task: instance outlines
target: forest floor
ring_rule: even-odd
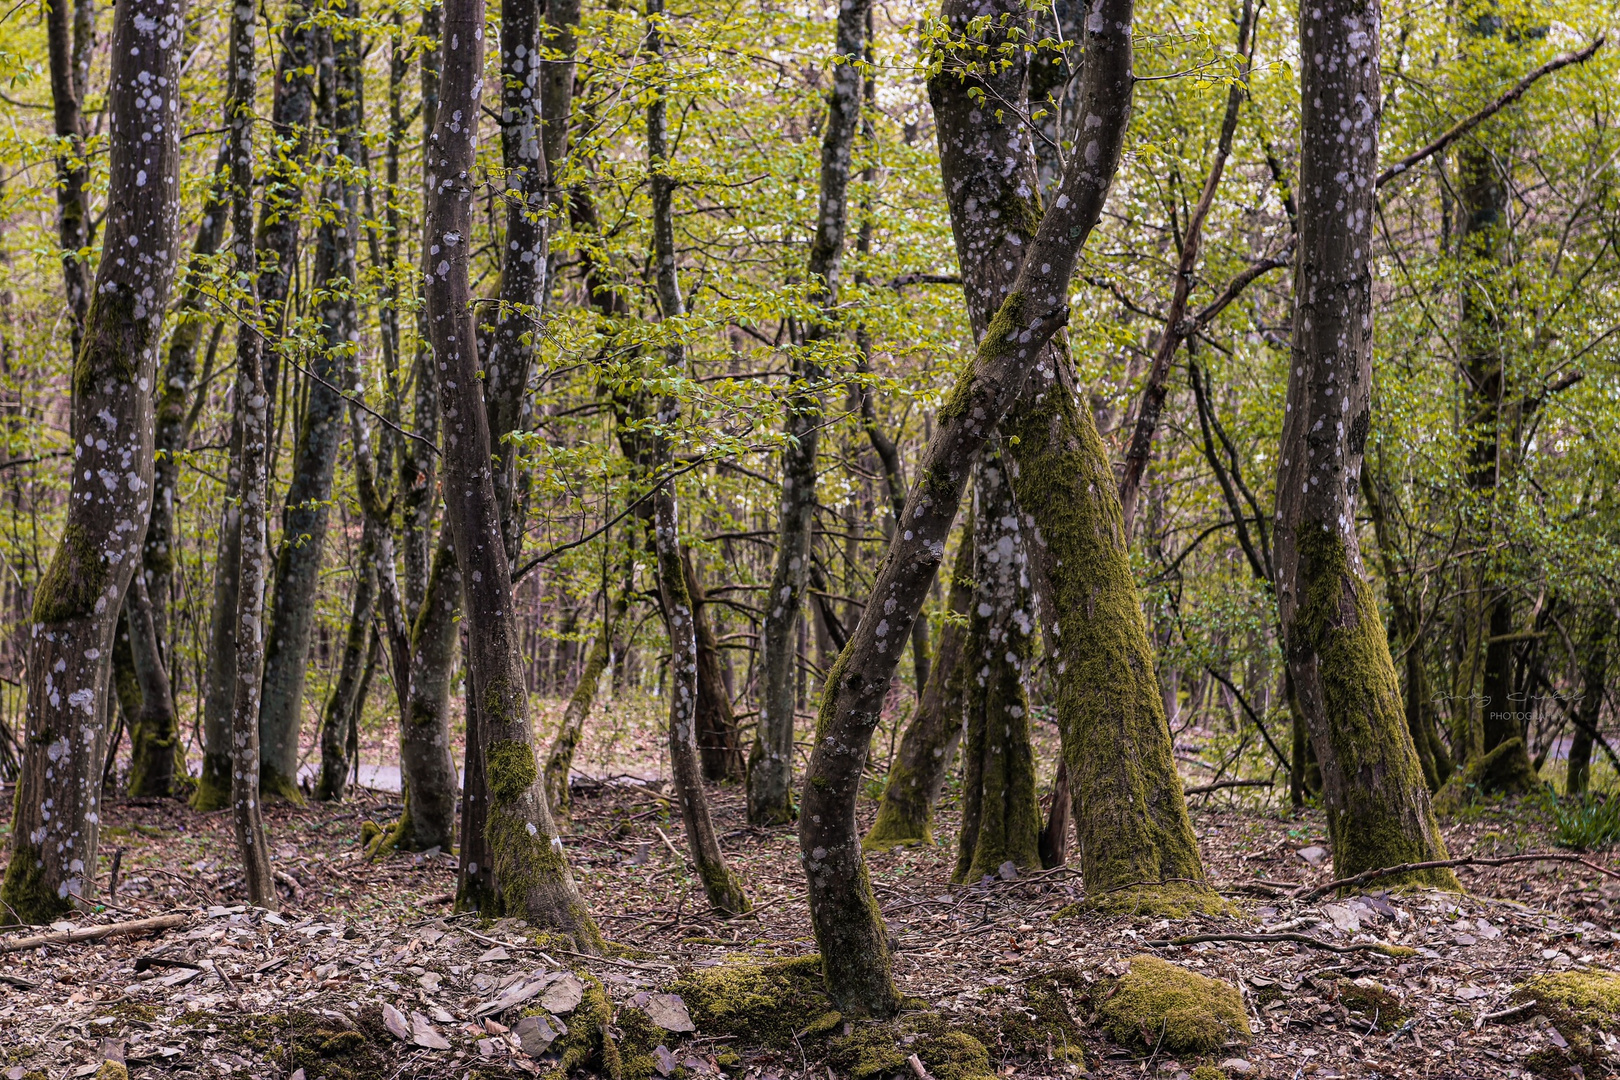
[[[599,960],[538,948],[513,919],[491,923],[451,913],[455,860],[443,852],[365,861],[358,843],[361,823],[397,811],[397,797],[363,790],[342,804],[266,808],[284,904],[275,916],[243,905],[228,813],[198,815],[179,801],[107,800],[102,863],[122,850],[114,903],[73,923],[78,927],[180,911],[185,923],[154,935],[0,952],[0,1078],[42,1080],[93,1075],[104,1057],[123,1057],[133,1077],[326,1080],[544,1075],[587,1026],[586,1012],[611,1007],[617,1046],[630,1075],[777,1077],[916,1076],[903,1057],[913,1047],[939,1080],[981,1075],[1183,1079],[1203,1064],[1234,1078],[1613,1076],[1620,1042],[1553,1009],[1516,1009],[1515,989],[1537,974],[1616,968],[1619,884],[1574,863],[1532,863],[1459,871],[1467,894],[1369,892],[1306,905],[1271,883],[1320,883],[1331,876],[1320,816],[1243,807],[1226,792],[1192,799],[1208,873],[1234,905],[1232,915],[1174,920],[1064,912],[1085,897],[1076,873],[1063,869],[968,887],[950,885],[956,820],[949,799],[940,816],[942,846],[870,856],[873,883],[897,944],[896,976],[921,1018],[884,1029],[831,1017],[803,963],[765,969],[755,996],[732,1000],[714,991],[727,976],[814,953],[793,830],[748,828],[735,787],[711,788],[715,822],[756,906],[746,918],[714,918],[677,850],[684,839],[657,782],[578,785],[568,851],[579,883],[616,954]],[[1196,1056],[1110,1041],[1092,1013],[1102,987],[1145,952],[1238,986],[1253,1034]],[[1477,806],[1445,832],[1453,856],[1552,851],[1546,811],[1532,801]],[[1337,948],[1382,941],[1417,950],[1401,958],[1294,942],[1210,942],[1174,948],[1148,944],[1180,934],[1296,932]],[[988,1047],[988,1070],[959,1053],[964,1030]],[[698,1030],[682,1035],[647,1023],[650,1015],[677,1029],[688,1014]],[[612,1006],[579,991],[598,978]],[[548,1035],[571,1021],[576,1032],[542,1048]],[[550,1017],[517,1023],[541,1001]],[[643,996],[673,989],[682,1000]]]

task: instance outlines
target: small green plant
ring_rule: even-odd
[[[1583,851],[1611,847],[1620,842],[1620,800],[1590,794],[1583,797],[1561,800],[1553,810],[1554,842],[1559,846]]]

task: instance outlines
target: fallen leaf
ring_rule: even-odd
[[[678,995],[663,993],[636,994],[635,1003],[645,1011],[654,1024],[667,1031],[682,1033],[695,1031],[695,1027],[683,999]]]
[[[416,1045],[435,1050],[449,1050],[451,1045],[448,1041],[432,1024],[427,1017],[418,1012],[413,1012],[410,1019],[412,1040]]]
[[[411,1030],[408,1020],[402,1012],[390,1004],[385,1002],[382,1006],[384,1023],[388,1030],[397,1038],[403,1041],[411,1041]]]
[[[506,961],[510,960],[511,958],[507,951],[502,946],[495,946],[478,957],[476,962],[480,963]]]
[[[557,1014],[566,1014],[572,1012],[583,1000],[584,984],[579,978],[571,974],[565,974],[551,982],[540,997],[540,1004],[550,1012]]]

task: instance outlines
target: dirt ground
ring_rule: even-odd
[[[711,789],[716,827],[756,906],[752,915],[724,921],[707,913],[700,886],[664,840],[683,841],[658,783],[576,784],[569,855],[583,892],[617,954],[599,960],[538,949],[514,920],[489,923],[451,913],[455,860],[441,852],[366,862],[358,844],[361,823],[397,812],[397,796],[364,791],[342,804],[267,808],[284,908],[276,915],[244,907],[227,814],[197,815],[179,802],[110,799],[105,806],[104,863],[120,850],[116,896],[74,927],[181,911],[185,924],[157,934],[0,953],[0,1075],[11,1080],[92,1076],[102,1058],[123,1056],[133,1077],[197,1078],[235,1075],[273,1080],[545,1075],[559,1050],[507,1029],[525,1008],[479,1009],[539,985],[569,998],[567,971],[599,978],[613,1006],[611,1035],[644,997],[743,956],[759,962],[814,954],[793,831],[747,827],[736,788]],[[1321,817],[1260,809],[1246,791],[1192,798],[1207,869],[1235,913],[1178,920],[1063,913],[1085,897],[1077,874],[1068,868],[963,888],[950,885],[956,822],[949,799],[940,816],[941,846],[870,857],[873,882],[898,947],[895,972],[905,994],[987,1041],[990,1071],[1010,1077],[1184,1078],[1200,1065],[1216,1065],[1230,1078],[1575,1077],[1613,1076],[1607,1033],[1574,1044],[1539,1010],[1515,1009],[1514,988],[1538,973],[1616,967],[1615,909],[1620,883],[1574,863],[1459,870],[1467,894],[1365,892],[1311,904],[1290,901],[1287,886],[1330,879]],[[1239,986],[1254,1036],[1193,1057],[1111,1041],[1091,1013],[1099,991],[1144,953]],[[854,1020],[822,1032],[794,999],[781,1002],[786,1035],[774,1044],[708,1029],[688,992],[696,1033],[657,1032],[651,1074],[759,1077],[916,1076],[909,1068],[838,1051],[859,1034]],[[1445,832],[1453,856],[1552,851],[1544,812],[1533,802],[1479,806]],[[998,1035],[1040,987],[1051,989],[1064,1015],[1043,1046]],[[1343,952],[1301,942],[1210,942],[1174,947],[1149,944],[1185,934],[1296,932]],[[563,999],[552,1018],[580,1025],[584,1007]],[[1380,942],[1416,950],[1398,958],[1354,946]],[[1056,1030],[1073,1031],[1081,1055],[1053,1042]],[[1598,853],[1592,861],[1620,869],[1620,860]]]

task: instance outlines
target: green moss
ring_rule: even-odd
[[[61,540],[35,593],[31,619],[36,623],[51,625],[92,614],[97,601],[102,598],[110,580],[111,569],[100,548],[80,524],[70,521],[64,528]]]
[[[1368,584],[1350,563],[1344,540],[1336,530],[1308,521],[1297,529],[1299,605],[1288,637],[1292,664],[1313,665],[1319,677],[1325,714],[1316,732],[1323,770],[1334,769],[1341,779],[1326,788],[1338,794],[1326,808],[1336,874],[1348,876],[1379,867],[1448,858],[1410,734],[1384,624]],[[1436,869],[1393,878],[1391,883],[1461,889],[1451,869]],[[1324,731],[1331,747],[1330,754],[1319,744]]]
[[[1082,1031],[1063,992],[1082,989],[1085,984],[1078,972],[1071,968],[1058,968],[1024,983],[1015,997],[1001,987],[993,988],[1012,998],[986,1021],[968,1026],[968,1030],[1000,1057],[1014,1055],[1027,1058],[1063,1060],[1084,1067]]]
[[[114,1061],[109,1060],[104,1062],[95,1074],[95,1080],[129,1080],[129,1074],[125,1065]]]
[[[330,1080],[372,1080],[385,1073],[396,1052],[397,1041],[385,1028],[378,1005],[359,1010],[352,1023],[312,1011],[296,1009],[244,1016],[196,1014],[190,1025],[196,1030],[218,1025],[221,1048],[230,1047],[272,1060],[288,1070],[304,1069],[308,1075]]]
[[[190,802],[191,809],[204,813],[221,810],[230,806],[231,783],[230,778],[230,760],[228,755],[205,754],[200,775]]]
[[[532,748],[526,741],[507,740],[491,743],[485,752],[486,784],[492,803],[512,803],[522,798],[536,780],[538,773]]]
[[[614,1036],[617,1044],[623,1080],[646,1080],[656,1072],[657,1061],[652,1051],[669,1036],[655,1025],[643,1010],[628,1006],[620,1008],[614,1018]]]
[[[7,910],[0,912],[0,926],[20,921],[25,924],[44,925],[71,913],[73,909],[71,901],[61,896],[47,883],[40,847],[25,842],[20,836],[15,837],[10,861],[0,888],[0,898]]]
[[[1534,769],[1523,739],[1516,737],[1505,741],[1488,753],[1474,759],[1462,770],[1452,775],[1434,798],[1435,812],[1448,816],[1456,815],[1479,794],[1529,794],[1546,786]]]
[[[1558,972],[1534,977],[1516,989],[1514,996],[1519,1001],[1535,1001],[1545,1006],[1561,1006],[1569,1010],[1584,1023],[1606,1029],[1620,1028],[1620,973],[1594,970]]]
[[[1131,958],[1129,972],[1104,991],[1098,1003],[1098,1015],[1106,1032],[1121,1044],[1151,1051],[1158,1048],[1167,1053],[1206,1053],[1217,1049],[1232,1040],[1247,1042],[1251,1034],[1240,991],[1226,983],[1202,976],[1155,957],[1143,955]]]
[[[861,1024],[829,1040],[827,1063],[836,1075],[848,1075],[853,1080],[873,1080],[906,1071],[907,1056],[916,1054],[928,1071],[939,1080],[986,1080],[994,1076],[986,1046],[970,1033],[954,1026],[940,1013],[927,1012],[902,1016],[892,1021]]]
[[[615,1080],[624,1080],[627,1075],[620,1050],[612,1036],[613,1008],[600,981],[586,972],[575,973],[585,983],[581,1002],[568,1019],[568,1031],[553,1044],[549,1051],[557,1056],[557,1065],[545,1075],[560,1080],[577,1071],[595,1066]]]
[[[305,798],[294,779],[281,773],[275,766],[261,761],[260,780],[260,794],[262,800],[279,800],[301,808],[307,804]]]
[[[684,999],[698,1029],[706,1035],[736,1036],[777,1050],[795,1046],[795,1036],[824,1034],[843,1020],[823,988],[819,955],[776,962],[762,962],[745,959],[730,961],[682,976],[669,989]]]
[[[1227,1074],[1216,1066],[1205,1064],[1194,1069],[1191,1075],[1191,1080],[1228,1080]]]
[[[1105,891],[1057,911],[1054,917],[1060,919],[1072,918],[1087,913],[1181,919],[1197,914],[1212,915],[1233,914],[1233,905],[1202,883],[1169,881],[1161,884],[1141,884]]]
[[[1378,985],[1367,986],[1353,982],[1342,982],[1337,987],[1338,1000],[1362,1030],[1390,1032],[1398,1030],[1414,1012],[1391,992]]]

